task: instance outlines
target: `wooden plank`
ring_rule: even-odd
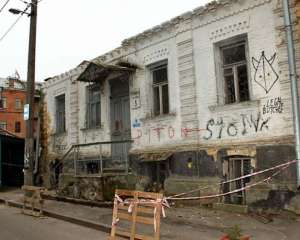
[[[161,197],[164,196],[160,193],[157,193],[143,192],[138,191],[137,194],[138,192],[138,198],[153,199],[163,198]]]
[[[130,196],[134,197],[134,191],[126,190],[117,189],[116,192],[117,195],[122,196]]]
[[[154,221],[153,222],[153,218],[144,217],[140,216],[136,216],[135,219],[135,221],[140,223],[153,225]],[[119,217],[117,218],[124,219],[129,221],[133,221],[134,220],[133,215],[126,213],[121,213],[119,212],[117,216]]]
[[[144,240],[156,240],[153,237],[145,235],[139,234],[135,234],[135,239]],[[130,237],[130,233],[125,231],[119,230],[118,229],[116,234],[119,236]]]
[[[155,219],[156,230],[154,234],[154,238],[155,240],[159,240],[160,238],[160,226],[161,210],[161,205],[159,204],[157,204],[156,213],[154,217]]]
[[[153,214],[152,215],[154,214],[154,207],[149,208],[151,207],[138,207],[138,212],[143,213]]]
[[[131,233],[130,240],[135,240],[136,226],[137,210],[137,204],[134,204],[132,215],[132,220]],[[137,192],[134,192],[134,200],[135,202],[138,201],[138,196]]]
[[[116,198],[114,201],[113,215],[112,220],[111,236],[114,240],[116,233],[116,227],[118,226],[116,226],[118,211],[118,203]]]
[[[151,205],[151,207],[139,207],[138,205],[138,212],[145,213],[153,214],[154,212],[154,205]],[[119,205],[118,208],[119,210],[123,210],[128,211],[129,206],[127,205],[122,205],[124,206]]]
[[[116,235],[120,236],[124,236],[130,238],[130,240],[140,239],[141,240],[160,240],[160,226],[161,208],[161,204],[157,203],[157,199],[163,199],[163,194],[159,193],[152,193],[136,191],[124,190],[117,189],[115,193],[121,197],[131,197],[131,200],[129,198],[129,202],[132,200],[134,204],[132,209],[132,213],[128,213],[129,204],[123,205],[119,204],[117,199],[115,199],[114,204],[113,216],[112,227],[110,238],[112,240],[117,240]],[[154,236],[149,236],[136,233],[136,223],[151,225],[153,226],[155,221],[156,232],[155,230]],[[120,219],[130,221],[131,225],[130,230],[117,228],[116,221]],[[142,202],[138,203],[140,199],[144,200],[145,202],[149,201],[153,201],[153,203],[144,203]],[[147,214],[151,214],[151,216],[139,216],[138,213],[144,213],[143,215]],[[156,214],[153,213],[156,207]]]

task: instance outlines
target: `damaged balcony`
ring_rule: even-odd
[[[84,144],[73,145],[66,154],[65,154],[60,162],[61,164],[61,170],[62,174],[71,174],[75,177],[102,177],[120,175],[124,174],[125,176],[129,173],[128,150],[132,141],[130,140],[123,140],[121,141],[115,141],[99,142]]]

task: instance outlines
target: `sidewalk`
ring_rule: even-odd
[[[300,216],[296,216],[287,214],[273,218],[272,222],[265,224],[250,216],[194,207],[177,208],[173,207],[166,210],[167,217],[162,219],[161,234],[161,239],[209,240],[218,239],[226,229],[235,225],[240,226],[244,234],[251,235],[252,239],[261,240],[281,240],[285,239],[292,240],[298,240],[300,235]],[[45,200],[45,215],[58,218],[78,224],[108,232],[110,231],[112,212],[112,208],[96,207],[91,207],[83,205],[52,200]],[[22,194],[20,190],[0,192],[0,200],[6,201],[10,206],[20,206]]]

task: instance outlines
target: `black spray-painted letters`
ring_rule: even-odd
[[[271,114],[282,113],[283,111],[283,103],[281,97],[278,97],[274,98],[267,100],[266,104],[264,104],[263,109],[263,114]]]
[[[268,123],[271,117],[265,119],[261,116],[261,112],[257,114],[241,114],[239,120],[232,119],[226,123],[222,117],[221,117],[216,120],[212,118],[212,119],[208,120],[206,127],[206,135],[202,139],[208,140],[214,138],[221,139],[226,136],[233,137],[240,135],[246,135],[251,131],[255,133],[260,132],[264,130],[268,130],[269,128]]]

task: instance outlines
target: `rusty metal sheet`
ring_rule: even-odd
[[[111,74],[119,73],[122,74],[127,74],[131,72],[135,71],[135,69],[120,66],[116,65],[112,65],[99,63],[89,62],[87,66],[83,72],[81,73],[77,79],[77,81],[90,82],[98,82],[106,80]]]
[[[141,155],[140,158],[141,162],[153,162],[164,161],[168,159],[168,158],[172,156],[173,153],[167,152],[163,152],[159,153],[158,152],[154,153],[146,153]]]

